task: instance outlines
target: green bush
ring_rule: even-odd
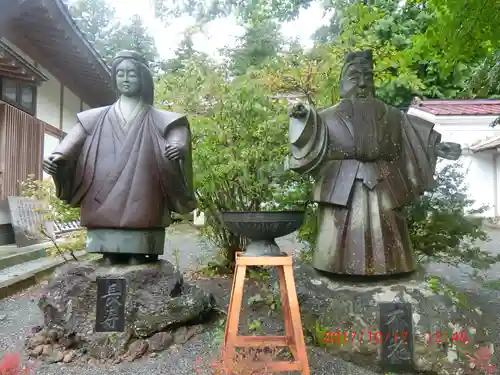
[[[207,64],[193,62],[186,66],[184,76],[166,75],[157,83],[158,92],[162,93],[160,102],[169,104],[168,109],[190,113],[190,120],[193,138],[193,153],[194,181],[199,209],[205,213],[205,225],[201,232],[222,251],[227,266],[234,263],[235,252],[244,248],[246,239],[227,230],[222,223],[220,213],[224,211],[245,211],[295,209],[304,207],[307,192],[303,189],[304,177],[284,169],[284,159],[288,152],[288,122],[286,102],[270,97],[258,83],[249,76],[240,77],[230,80],[225,78],[222,72],[216,69],[207,70]],[[180,87],[186,90],[185,94],[172,95]],[[195,96],[193,92],[200,94]]]
[[[56,193],[55,186],[51,178],[37,181],[34,175],[29,175],[27,179],[19,183],[21,195],[28,198],[35,199],[45,204],[47,208],[43,216],[45,221],[53,222],[64,223],[80,219],[80,211],[79,207],[71,207],[56,197]],[[54,244],[48,251],[49,255],[61,255],[65,260],[63,253],[68,252],[74,260],[77,260],[74,254],[74,250],[80,250],[85,247],[86,231],[85,229],[70,233],[65,236],[66,238],[64,244],[58,244],[50,234],[46,233],[45,229],[42,225],[39,232]]]
[[[458,164],[448,164],[441,169],[436,177],[436,186],[434,190],[425,194],[421,199],[407,209],[409,231],[414,250],[421,261],[430,261],[443,262],[455,265],[460,264],[467,264],[476,269],[485,269],[500,259],[488,252],[482,250],[475,244],[479,241],[484,241],[488,239],[487,233],[483,229],[481,215],[489,208],[485,206],[473,208],[475,202],[468,197],[464,174]]]
[[[45,203],[49,209],[46,213],[46,219],[50,221],[65,222],[79,220],[80,215],[80,211],[79,207],[75,208],[68,205],[56,197],[55,186],[51,178],[49,178],[42,180],[36,180],[35,175],[29,175],[27,179],[19,183],[21,195],[25,197],[35,199]]]

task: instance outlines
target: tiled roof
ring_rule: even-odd
[[[417,97],[410,106],[416,109],[436,115],[481,115],[485,116],[490,115],[500,115],[500,100],[491,99],[469,100],[419,100]]]

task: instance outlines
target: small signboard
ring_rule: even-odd
[[[126,280],[122,278],[97,278],[97,294],[96,317],[96,321],[95,332],[124,332],[125,326],[125,307],[126,285]]]
[[[412,373],[414,365],[414,350],[413,335],[412,312],[411,304],[398,302],[391,303],[379,303],[380,331],[382,336],[381,359],[381,367],[384,372],[403,373]]]
[[[9,196],[7,199],[11,218],[11,223],[14,233],[16,245],[19,247],[29,246],[34,244],[46,242],[53,236],[53,223],[46,219],[47,208],[45,204],[37,200],[24,197]]]

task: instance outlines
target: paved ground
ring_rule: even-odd
[[[452,284],[456,286],[466,294],[471,305],[477,307],[489,316],[496,317],[496,321],[490,323],[491,331],[495,345],[495,353],[500,352],[500,292],[486,288],[471,280],[467,273],[471,272],[471,268],[463,265],[459,267],[454,267],[444,264],[433,263],[427,267],[431,273],[442,276]],[[500,229],[487,229],[491,240],[480,244],[481,248],[495,254],[500,254]],[[500,262],[490,268],[484,275],[487,280],[500,280]],[[495,355],[491,363],[496,365],[500,370],[500,356]]]
[[[482,289],[479,285],[471,281],[466,272],[471,272],[471,268],[466,266],[457,267],[453,267],[443,264],[434,263],[434,264],[429,265],[428,269],[437,275],[442,275],[455,284],[460,285],[464,288],[470,290],[475,290]],[[487,230],[490,237],[490,241],[481,243],[478,245],[483,249],[489,251],[494,254],[500,254],[500,229],[490,229]],[[497,263],[490,268],[485,274],[489,280],[500,280],[500,263]]]
[[[74,374],[83,375],[136,375],[140,374],[149,375],[173,375],[210,374],[209,366],[200,361],[199,370],[195,368],[196,360],[198,356],[205,359],[211,357],[214,350],[213,338],[211,333],[207,332],[195,338],[179,349],[172,349],[161,354],[155,358],[151,358],[132,363],[127,363],[112,367],[78,366],[65,366],[63,370],[60,365],[45,365],[34,370],[35,375],[59,375],[62,371],[68,375]],[[0,301],[0,354],[6,352],[19,351],[25,339],[34,325],[40,324],[41,316],[36,304],[36,295],[29,291],[11,298]],[[182,227],[172,231],[166,246],[165,258],[175,263],[175,249],[179,249],[179,265],[183,272],[194,269],[200,264],[205,262],[214,253],[210,245],[198,236],[194,228]],[[499,316],[500,306],[500,293],[487,291],[469,282],[464,275],[465,267],[456,269],[439,264],[433,264],[429,266],[432,271],[443,275],[455,284],[460,285],[465,291],[469,291],[471,296],[480,308],[491,313],[495,316]],[[310,354],[310,359],[313,375],[333,374],[340,375],[372,375],[369,371],[360,368],[314,348]],[[500,253],[500,231],[491,232],[492,241],[485,243],[483,247],[495,253]],[[293,237],[287,237],[279,241],[284,251],[292,251],[295,247]],[[496,265],[488,274],[489,279],[500,279],[500,265]],[[500,317],[496,325],[500,327]]]

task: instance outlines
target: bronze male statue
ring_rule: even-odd
[[[405,218],[400,210],[426,191],[433,188],[437,156],[455,161],[461,154],[460,145],[453,143],[440,143],[441,135],[433,130],[433,124],[415,116],[408,115],[376,99],[373,78],[373,64],[371,50],[346,54],[340,82],[341,101],[336,105],[318,112],[301,104],[296,105],[291,112],[289,135],[291,147],[290,168],[300,173],[311,173],[315,178],[313,200],[318,203],[318,217],[319,231],[313,262],[316,269],[339,275],[374,276],[403,274],[414,271],[416,266]]]
[[[196,206],[192,184],[191,135],[188,119],[183,115],[153,108],[154,86],[152,75],[144,58],[135,51],[121,51],[112,62],[112,75],[114,86],[121,96],[113,105],[84,111],[77,115],[77,124],[43,163],[44,171],[52,176],[56,186],[57,197],[73,206],[81,206],[81,224],[87,228],[87,251],[102,253],[109,264],[126,257],[132,265],[148,259],[156,260],[163,252],[166,228],[171,222],[171,211],[189,214]]]

